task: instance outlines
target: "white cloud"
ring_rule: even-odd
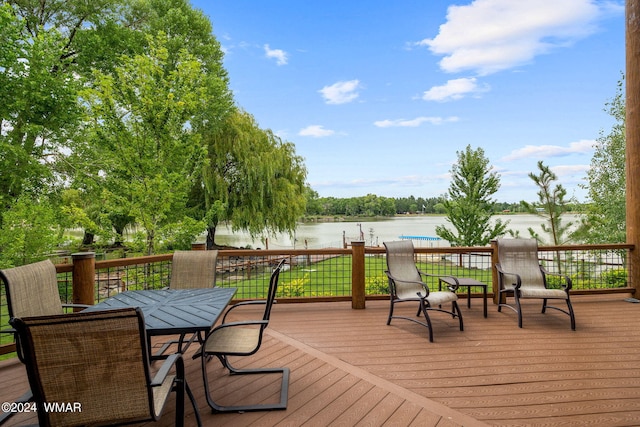
[[[436,117],[427,117],[423,116],[408,120],[402,119],[390,120],[388,119],[374,122],[375,126],[383,128],[392,127],[417,127],[425,123],[429,123],[434,125],[438,125],[447,122],[455,122],[459,120],[458,117],[453,116],[448,118]]]
[[[327,104],[341,104],[350,102],[356,99],[359,95],[357,91],[360,87],[360,82],[356,79],[354,80],[337,82],[332,85],[323,87],[319,92],[321,93]]]
[[[300,136],[307,136],[319,138],[320,137],[325,137],[333,135],[335,132],[329,129],[325,129],[322,125],[310,125],[305,128],[301,129],[298,134]]]
[[[286,65],[288,62],[288,54],[284,51],[280,49],[270,49],[270,45],[266,44],[264,45],[265,57],[270,58],[276,59],[277,65]]]
[[[489,86],[478,87],[477,80],[476,78],[460,78],[458,79],[449,80],[446,84],[439,86],[435,86],[424,92],[422,99],[430,101],[447,101],[460,99],[469,94],[476,94],[489,91]]]
[[[619,8],[614,8],[607,2],[599,4],[594,0],[533,0],[525,1],[503,0],[474,0],[471,4],[460,6],[453,5],[448,8],[447,21],[440,26],[438,34],[432,39],[426,39],[416,43],[428,47],[434,54],[445,56],[440,62],[440,67],[447,72],[459,72],[465,70],[472,70],[482,75],[488,74],[530,62],[535,56],[549,52],[553,48],[570,45],[575,41],[595,32],[597,20],[615,12],[620,13]]]
[[[551,169],[559,178],[562,177],[572,176],[579,175],[583,175],[590,169],[590,165],[559,165],[551,167]]]
[[[573,154],[580,154],[592,152],[597,142],[594,140],[583,140],[570,143],[568,147],[564,147],[555,145],[540,145],[538,146],[528,145],[524,147],[513,151],[502,159],[504,161],[511,161],[524,158],[534,158],[538,159],[567,156]]]

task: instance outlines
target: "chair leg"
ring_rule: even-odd
[[[453,301],[452,304],[452,312],[457,314],[454,314],[454,318],[457,315],[457,316],[459,319],[460,332],[461,331],[463,331],[463,319],[462,317],[460,308],[456,301]]]
[[[509,298],[513,292],[509,289],[504,289],[499,291],[498,312],[502,312],[502,308],[505,306],[515,311],[515,308],[509,304],[507,298]]]
[[[566,299],[570,318],[571,322],[571,329],[575,331],[576,329],[575,318],[573,308],[571,302],[569,298]]]
[[[429,315],[428,315],[426,306],[424,301],[420,301],[420,309],[423,313],[426,320],[427,325],[429,333],[429,341],[433,343],[433,330],[431,321]]]
[[[176,377],[174,385],[174,389],[176,394],[175,425],[178,427],[182,427],[184,424],[184,414],[185,410],[184,405],[186,386],[186,381],[183,361],[180,357],[175,365],[176,373]]]
[[[567,295],[566,303],[567,301],[567,311],[555,306],[549,306],[548,304],[548,300],[544,299],[542,310],[542,313],[545,313],[546,309],[549,308],[555,309],[569,315],[571,323],[571,330],[575,330],[576,327],[575,322],[575,316],[571,302],[569,297]]]
[[[199,409],[196,402],[195,397],[192,392],[188,384],[185,379],[185,390],[188,397],[194,409],[194,413],[196,418],[197,426],[200,427],[202,426],[202,421],[200,415]]]
[[[389,325],[391,324],[391,320],[393,316],[394,308],[394,303],[393,299],[391,299],[389,315],[387,322],[387,325]]]
[[[518,324],[521,329],[522,327],[522,310],[520,301],[518,293],[518,291],[514,291],[514,294],[516,306],[516,310],[518,317]]]
[[[229,362],[227,358],[223,355],[216,355],[226,369],[228,369],[231,375],[260,374],[266,374],[277,373],[282,375],[280,394],[280,402],[273,404],[261,404],[247,405],[225,406],[217,404],[212,398],[209,390],[209,386],[207,377],[206,362],[207,356],[202,357],[202,367],[205,392],[207,401],[213,412],[242,412],[272,410],[284,410],[287,408],[290,371],[288,367],[278,368],[239,369],[234,368]]]

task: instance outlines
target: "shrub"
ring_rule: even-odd
[[[365,281],[365,294],[370,295],[382,295],[390,293],[387,276],[379,276],[371,277],[367,277]]]
[[[277,296],[282,297],[299,297],[304,296],[305,290],[305,285],[308,281],[308,275],[303,276],[305,277],[294,279],[290,282],[281,284],[278,287]]]
[[[603,282],[612,287],[623,287],[627,286],[628,282],[628,274],[626,269],[622,268],[616,268],[618,269],[613,269],[602,272],[600,276]]]

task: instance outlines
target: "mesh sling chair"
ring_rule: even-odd
[[[547,308],[557,310],[566,314],[570,317],[571,329],[575,331],[575,317],[570,299],[571,279],[567,276],[548,272],[540,264],[538,256],[538,247],[536,239],[497,239],[498,255],[498,262],[495,267],[498,273],[499,299],[498,312],[504,306],[513,309],[517,314],[519,327],[522,328],[522,314],[521,299],[543,299],[542,313],[545,313]],[[550,274],[564,279],[560,289],[549,289],[547,279]],[[566,301],[567,309],[559,307],[548,305],[549,299]],[[515,307],[506,303],[506,297],[513,296],[515,300]]]
[[[0,276],[5,284],[10,317],[20,317],[62,314],[65,307],[87,308],[87,305],[73,304],[62,304],[58,288],[56,266],[49,260],[38,262],[8,269],[0,270]]]
[[[4,283],[7,299],[9,318],[20,317],[50,315],[62,314],[65,307],[86,308],[86,305],[74,304],[62,304],[58,288],[56,267],[49,259],[31,264],[0,270],[0,277]],[[31,400],[32,396],[31,391],[27,391],[19,398],[17,402],[26,402]],[[5,412],[0,417],[0,424],[12,416],[13,412]],[[4,333],[15,334],[14,328],[0,331]]]
[[[204,386],[208,403],[213,412],[236,412],[270,410],[283,410],[287,408],[289,379],[290,371],[288,367],[275,368],[236,369],[229,363],[229,356],[250,356],[258,351],[262,343],[263,333],[269,322],[272,306],[275,300],[280,272],[286,260],[282,260],[271,274],[267,297],[265,300],[247,301],[236,304],[230,307],[225,314],[221,324],[209,332],[200,350],[193,357],[201,357]],[[280,399],[279,403],[254,404],[231,406],[222,406],[215,402],[211,396],[207,372],[207,360],[212,356],[216,356],[231,375],[254,374],[281,374]],[[264,305],[264,313],[262,319],[227,322],[226,319],[230,312],[247,305]]]
[[[433,330],[428,311],[441,311],[458,318],[460,331],[463,331],[463,320],[457,301],[458,297],[455,292],[458,286],[457,278],[449,276],[455,284],[448,286],[448,291],[431,292],[421,278],[426,277],[446,277],[424,273],[418,269],[415,263],[413,242],[409,241],[397,241],[395,242],[385,242],[387,268],[385,272],[389,280],[390,296],[390,309],[387,324],[389,326],[393,318],[409,320],[427,327],[429,334],[429,341],[433,343]],[[394,316],[394,307],[396,303],[408,301],[419,302],[419,307],[416,317],[420,317],[421,312],[424,316],[425,322],[410,317],[400,316]],[[446,303],[452,303],[451,311],[445,310],[440,307]]]
[[[215,283],[216,267],[218,252],[217,250],[209,250],[199,251],[194,250],[190,251],[175,251],[172,260],[172,265],[169,289],[186,289],[211,288],[215,287]],[[186,334],[181,334],[178,340],[171,340],[163,344],[159,350],[154,354],[153,358],[165,358],[164,354],[171,345],[177,344],[177,352],[184,353],[196,338],[201,344],[203,341],[202,335],[198,332],[191,335],[189,339],[185,341]]]
[[[141,309],[127,308],[123,309],[61,315],[15,318],[11,321],[20,337],[19,349],[25,361],[29,381],[37,407],[39,426],[74,426],[113,423],[121,424],[159,419],[171,393],[176,392],[175,422],[178,427],[184,424],[184,404],[186,385],[183,360],[181,354],[173,354],[166,360],[152,379],[150,370],[144,321]],[[48,404],[73,405],[66,411],[46,410]],[[200,425],[197,408],[194,404],[197,420]]]

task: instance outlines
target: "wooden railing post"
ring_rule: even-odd
[[[351,241],[352,251],[352,309],[365,309],[365,245],[364,241]]]
[[[95,302],[94,292],[95,293],[95,252],[81,252],[72,254],[73,269],[72,278],[72,296],[74,304],[82,304],[93,305]]]
[[[640,288],[640,168],[640,93],[640,26],[640,0],[626,0],[626,96],[625,100],[626,116],[625,128],[626,132],[626,242],[632,244],[634,248],[629,252],[629,281],[631,286],[635,288],[637,298]]]
[[[492,249],[491,256],[492,285],[493,294],[493,298],[494,304],[499,304],[501,303],[500,299],[500,295],[498,281],[498,275],[497,270],[494,266],[499,262],[498,255],[498,248],[496,240],[492,240],[490,243]]]
[[[191,246],[191,250],[198,250],[196,251],[206,250],[206,243],[192,243]]]

